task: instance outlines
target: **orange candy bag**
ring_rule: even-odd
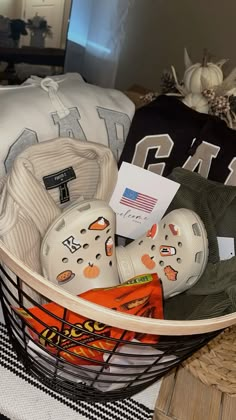
[[[103,361],[103,354],[105,350],[112,351],[117,344],[113,339],[131,340],[135,338],[146,343],[156,343],[158,340],[158,336],[147,334],[139,334],[114,327],[86,318],[68,310],[53,302],[38,307],[33,307],[27,311],[22,308],[14,308],[14,311],[24,319],[31,337],[35,341],[52,353],[72,363],[81,365],[92,364],[98,364]],[[81,294],[80,297],[89,301],[118,311],[140,316],[163,319],[163,303],[161,282],[156,274],[148,274],[135,277],[124,283],[118,286],[107,288],[98,288],[87,291]]]

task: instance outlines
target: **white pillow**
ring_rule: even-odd
[[[91,141],[105,145],[111,148],[117,160],[123,148],[135,110],[134,104],[121,92],[117,90],[104,88],[86,83],[78,73],[68,73],[63,75],[48,77],[43,79],[33,76],[21,86],[0,87],[0,177],[9,171],[16,156],[31,144],[59,137],[69,137],[86,141]]]

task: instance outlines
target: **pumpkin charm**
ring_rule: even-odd
[[[188,93],[184,98],[182,101],[184,104],[193,109],[199,112],[207,114],[209,110],[209,106],[208,101],[201,93]]]
[[[156,264],[154,260],[147,254],[144,254],[141,258],[142,263],[143,263],[146,268],[151,270],[155,268]]]
[[[91,263],[89,263],[88,266],[85,267],[83,271],[83,273],[86,278],[90,278],[93,279],[99,276],[100,272],[100,271],[99,267]]]
[[[204,53],[203,62],[199,63],[191,64],[190,59],[186,60],[186,50],[185,53],[185,63],[187,67],[185,71],[183,79],[184,85],[188,93],[201,93],[205,89],[221,85],[223,81],[224,76],[221,68],[221,64],[224,63],[224,60],[219,63],[219,64],[207,61],[207,56],[206,52]]]

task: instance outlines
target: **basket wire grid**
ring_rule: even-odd
[[[62,301],[57,297],[66,293],[36,273],[32,277],[32,272],[9,253],[5,246],[0,246],[0,257],[13,274],[5,270],[5,265],[0,266],[0,277],[1,299],[5,321],[13,347],[26,370],[43,383],[54,390],[76,401],[82,400],[103,402],[127,398],[143,390],[152,384],[191,355],[219,333],[225,327],[234,323],[234,317],[223,317],[223,321],[215,324],[208,321],[204,330],[204,321],[200,322],[200,326],[194,321],[191,334],[191,328],[185,328],[185,321],[182,321],[182,335],[180,328],[181,322],[175,321],[171,322],[176,326],[176,336],[173,329],[163,326],[168,321],[148,319],[130,315],[126,316],[127,321],[120,320],[120,338],[113,338],[105,333],[103,337],[109,345],[106,349],[96,347],[96,354],[102,355],[98,362],[88,351],[95,349],[92,344],[94,340],[101,339],[101,334],[89,331],[81,325],[73,325],[68,320],[68,311],[75,307],[65,302],[62,317],[58,317],[34,300],[22,287],[22,279],[39,293],[49,299],[54,289],[56,299],[50,299],[61,305]],[[61,328],[55,332],[55,328],[46,324],[43,320],[38,318],[30,312],[31,316],[47,330],[47,335],[38,332],[27,322],[27,317],[23,319],[14,309],[19,307],[29,314],[29,307],[37,307],[47,315],[60,322]],[[141,333],[147,332],[158,336],[157,344],[126,340],[127,331],[134,331]],[[106,322],[106,326],[118,327],[115,321],[116,311],[101,307],[68,294],[69,299],[91,305],[108,311],[110,323]],[[78,344],[76,337],[68,336],[68,328],[74,328],[75,335],[86,334],[86,340],[79,344],[84,350],[84,354],[75,354],[69,349]],[[104,323],[104,316],[98,311],[91,311],[90,319],[100,323]],[[84,308],[77,305],[77,314],[87,315]],[[42,294],[41,282],[44,287],[48,284],[49,292]],[[128,321],[137,317],[134,330]],[[145,320],[153,325],[153,329],[146,330]],[[32,333],[36,333],[38,340],[32,340]],[[49,350],[54,337],[53,346],[53,353]],[[30,283],[29,278],[36,283],[37,287]],[[72,354],[74,359],[72,364],[69,360]],[[191,322],[186,321],[186,325],[191,326]],[[199,328],[204,332],[198,334]],[[76,357],[79,364],[74,363]],[[159,321],[160,327],[156,327]],[[65,357],[61,357],[62,352]]]

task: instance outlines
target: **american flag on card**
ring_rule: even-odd
[[[129,188],[125,188],[125,189],[122,196],[120,200],[120,203],[129,207],[135,208],[135,209],[146,212],[147,213],[151,213],[156,204],[158,200],[155,198],[145,194],[140,193]]]

